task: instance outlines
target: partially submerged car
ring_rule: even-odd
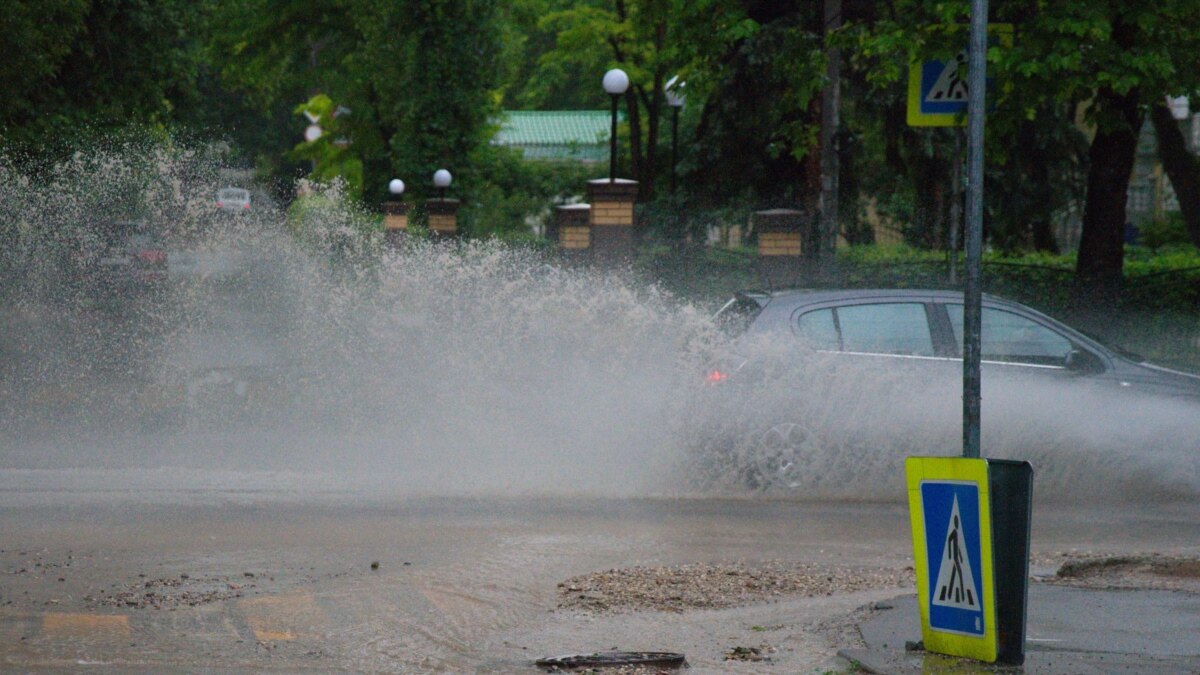
[[[695,448],[711,471],[736,474],[741,483],[758,488],[798,486],[813,454],[871,424],[871,419],[892,416],[901,424],[878,425],[890,429],[910,423],[919,427],[930,402],[913,403],[924,393],[936,388],[937,406],[953,410],[961,390],[963,330],[963,296],[960,292],[929,290],[790,290],[738,293],[717,312],[716,321],[731,337],[733,349],[707,372],[702,406],[707,417]],[[1031,405],[1085,389],[1121,403],[1145,397],[1185,399],[1200,403],[1200,377],[1149,364],[1135,355],[1113,349],[1025,305],[985,295],[982,308],[981,366],[986,402],[989,392]],[[893,414],[907,407],[917,415]],[[1040,398],[1033,392],[1051,392]]]

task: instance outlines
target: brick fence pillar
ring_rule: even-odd
[[[408,226],[408,204],[398,201],[388,201],[383,203],[385,240],[390,245],[395,245],[399,243],[407,232]]]
[[[638,193],[638,182],[626,179],[597,179],[588,181],[588,195],[590,203],[591,246],[594,260],[609,264],[631,262],[635,253],[634,206]]]
[[[427,214],[429,231],[433,235],[448,236],[452,237],[458,235],[457,214],[460,202],[455,199],[437,199],[427,201],[425,205]]]
[[[591,244],[590,204],[572,204],[557,206],[554,219],[547,227],[546,235],[549,240],[556,243],[561,253],[568,258],[577,258],[589,252]]]
[[[807,216],[804,212],[790,209],[773,209],[754,212],[754,228],[758,238],[758,249],[760,273],[769,287],[779,287],[795,285],[803,274],[803,234]]]

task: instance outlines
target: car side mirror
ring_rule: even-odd
[[[1077,349],[1073,349],[1066,354],[1064,361],[1064,366],[1066,370],[1073,372],[1081,373],[1094,371],[1096,366],[1094,357],[1090,354]]]

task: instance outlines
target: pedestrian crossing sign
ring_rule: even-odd
[[[933,59],[926,61],[915,61],[910,65],[906,119],[909,126],[965,126],[969,91],[967,78],[968,66],[968,51],[964,49],[948,60]],[[988,37],[989,46],[996,45],[1012,46],[1013,24],[989,24]],[[987,88],[991,89],[990,77]]]
[[[994,593],[993,560],[988,481],[988,462],[983,459],[910,457],[906,464],[916,575],[922,622],[922,635],[927,650],[990,662],[996,661],[998,652]]]

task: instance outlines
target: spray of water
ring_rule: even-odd
[[[347,490],[380,489],[406,494],[632,494],[702,491],[902,500],[902,458],[908,454],[957,454],[960,413],[956,381],[913,383],[904,373],[849,366],[777,344],[737,345],[757,362],[778,363],[733,397],[701,383],[704,366],[730,346],[704,312],[629,274],[564,266],[543,253],[494,243],[414,240],[388,247],[365,211],[335,187],[304,186],[310,194],[284,211],[260,193],[247,213],[217,210],[214,196],[228,181],[218,152],[182,144],[123,140],[47,165],[0,156],[0,226],[9,245],[0,255],[3,444],[0,470],[152,470],[157,485],[174,472],[187,481],[264,471]],[[984,441],[988,455],[1030,458],[1039,472],[1039,495],[1192,496],[1200,415],[1183,403],[1110,400],[1106,395],[1050,387],[988,393]],[[110,264],[105,227],[114,221],[140,222],[167,256],[166,278],[145,282]],[[763,478],[780,468],[782,447],[797,460],[781,484]]]
[[[660,489],[672,480],[667,418],[688,344],[707,330],[704,314],[627,275],[563,268],[539,252],[488,242],[409,241],[399,248],[387,248],[365,212],[332,187],[319,187],[286,213],[259,199],[248,213],[224,214],[213,203],[222,182],[219,164],[194,149],[128,142],[33,172],[7,161],[4,202],[17,217],[20,246],[8,252],[5,269],[18,284],[5,297],[5,463],[11,467],[185,467],[337,473],[339,479],[422,492],[599,492],[624,494]],[[108,221],[135,220],[149,230],[168,257],[167,279],[145,284],[87,262],[89,257],[110,256],[100,239]]]
[[[959,363],[884,359],[851,359],[802,347],[789,335],[783,341],[772,335],[736,345],[746,367],[693,400],[695,421],[707,410],[706,424],[683,426],[678,432],[702,452],[690,454],[690,474],[703,488],[738,492],[746,489],[819,498],[892,500],[906,492],[903,462],[907,456],[958,456],[962,448],[961,367]],[[1077,379],[999,379],[994,372],[984,385],[983,454],[988,458],[1028,460],[1035,468],[1035,497],[1048,501],[1125,501],[1194,498],[1200,491],[1200,405],[1195,401],[1150,396],[1135,389]]]

